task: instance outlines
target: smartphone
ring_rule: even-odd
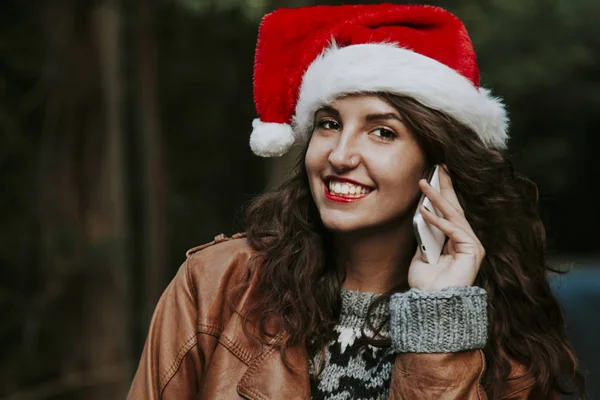
[[[422,258],[426,262],[432,264],[436,264],[442,252],[446,239],[446,235],[436,227],[425,222],[420,211],[421,204],[427,209],[433,212],[437,215],[441,217],[442,215],[432,204],[430,200],[422,193],[420,201],[413,219],[413,226],[415,235]],[[440,191],[439,174],[440,165],[435,165],[430,172],[428,179],[429,184],[435,189]]]

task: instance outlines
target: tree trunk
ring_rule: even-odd
[[[163,157],[160,136],[160,121],[157,91],[157,57],[156,42],[153,29],[154,3],[150,0],[141,0],[137,2],[136,45],[137,51],[138,91],[137,101],[138,105],[139,127],[135,146],[140,152],[140,181],[142,185],[139,202],[143,209],[141,221],[142,247],[143,273],[145,277],[143,309],[142,314],[148,322],[165,285],[165,194]]]
[[[87,399],[124,398],[128,384],[128,375],[107,374],[101,371],[126,371],[129,364],[130,347],[129,332],[129,276],[127,246],[129,232],[125,186],[125,153],[123,149],[119,19],[120,5],[118,0],[83,3],[76,0],[47,1],[42,17],[49,40],[48,81],[50,88],[41,150],[40,195],[41,262],[48,279],[37,300],[41,311],[54,308],[55,327],[49,329],[61,331],[61,342],[51,344],[62,350],[61,357],[53,361],[59,384],[48,384],[54,395],[77,391]],[[61,378],[77,375],[76,381]]]

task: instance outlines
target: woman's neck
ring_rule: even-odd
[[[395,287],[400,286],[403,290],[407,288],[408,268],[416,250],[414,235],[412,229],[412,221],[408,220],[389,228],[380,227],[359,232],[345,233],[334,233],[334,239],[335,258],[338,267],[345,270],[346,276],[343,287],[352,290],[380,293],[388,291]]]

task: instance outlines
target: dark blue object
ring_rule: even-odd
[[[600,400],[600,263],[595,266],[578,267],[563,275],[553,275],[550,279],[551,286],[564,311],[569,339],[580,362],[580,368],[586,377],[587,398],[593,400]]]

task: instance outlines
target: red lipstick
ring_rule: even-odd
[[[327,199],[334,202],[341,203],[350,203],[361,199],[367,196],[369,194],[368,193],[362,196],[358,197],[345,197],[333,194],[330,192],[326,184],[324,184],[324,194]],[[353,181],[347,180],[346,181],[354,183]]]

